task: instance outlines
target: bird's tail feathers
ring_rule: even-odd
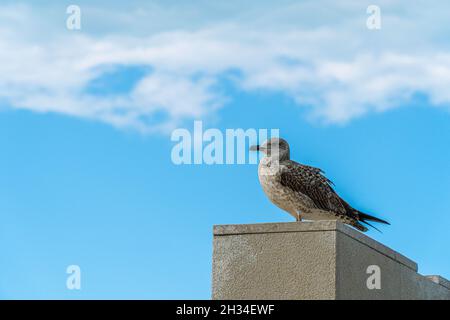
[[[381,233],[383,232],[376,227],[370,223],[366,221],[361,221],[362,223],[369,226],[373,228],[379,232]]]
[[[359,211],[357,211],[359,218],[360,221],[369,225],[371,225],[367,223],[367,221],[371,221],[385,224],[390,225],[390,223],[386,221],[381,219]]]
[[[369,229],[357,221],[354,221],[354,222],[349,225],[351,225],[357,229],[362,232],[367,232],[368,230]]]

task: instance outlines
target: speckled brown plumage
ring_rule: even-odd
[[[337,219],[356,228],[361,231],[367,231],[367,229],[362,223],[370,225],[366,220],[387,223],[387,222],[359,211],[353,208],[338,195],[333,188],[333,183],[326,177],[321,169],[301,164],[294,161],[290,160],[290,155],[289,146],[285,140],[276,138],[272,138],[262,145],[252,149],[261,151],[265,153],[266,157],[262,158],[259,165],[258,174],[261,185],[268,198],[275,204],[292,215],[298,220],[304,219],[311,220]]]

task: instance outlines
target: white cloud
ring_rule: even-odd
[[[178,11],[159,2],[135,4],[131,7],[97,6],[81,1],[83,29],[78,32],[65,29],[65,8],[56,6],[7,5],[0,8],[0,100],[6,100],[11,107],[39,112],[53,112],[102,121],[118,127],[131,127],[144,132],[167,130],[184,120],[207,117],[226,104],[227,98],[220,88],[220,77],[229,70],[240,71],[234,82],[242,91],[263,90],[285,93],[301,106],[308,106],[314,118],[327,123],[342,123],[371,112],[380,112],[406,104],[414,93],[420,92],[429,96],[431,102],[440,106],[450,104],[450,53],[443,32],[448,30],[446,16],[439,13],[450,8],[444,1],[433,9],[420,2],[412,6],[404,6],[395,1],[381,1],[382,27],[380,31],[367,31],[365,24],[367,4],[357,1],[341,5],[331,1],[305,1],[301,3],[285,1],[275,8],[267,3],[242,7],[233,2],[226,5],[205,5],[206,9],[198,10],[185,4]],[[104,74],[114,65],[143,66],[152,69],[128,92],[117,94],[91,94],[88,89],[91,82]],[[218,14],[220,8],[229,15]],[[197,16],[196,23],[188,22]]]

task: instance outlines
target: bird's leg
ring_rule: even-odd
[[[301,222],[302,221],[302,217],[301,217],[300,213],[297,212],[296,215],[296,220],[297,222]]]

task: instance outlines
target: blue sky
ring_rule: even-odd
[[[213,224],[291,221],[290,216],[270,204],[258,184],[256,165],[174,165],[171,160],[170,132],[177,127],[191,129],[194,120],[202,120],[206,128],[257,128],[280,128],[280,134],[290,142],[294,160],[323,168],[341,195],[357,208],[387,219],[393,225],[382,228],[383,233],[369,231],[369,235],[418,262],[421,274],[439,274],[450,279],[450,260],[444,249],[450,240],[447,230],[450,223],[450,95],[450,54],[445,36],[449,26],[442,14],[448,6],[444,1],[433,9],[420,2],[407,7],[396,1],[381,1],[382,29],[370,32],[365,25],[367,3],[353,0],[339,6],[331,1],[283,1],[276,9],[267,2],[250,2],[243,7],[232,1],[222,4],[133,1],[126,5],[110,5],[103,1],[78,1],[82,12],[82,30],[70,31],[65,28],[65,4],[58,2],[0,2],[0,145],[3,149],[0,166],[0,298],[193,298],[210,298]],[[65,268],[74,263],[82,269],[82,291],[67,290]]]

